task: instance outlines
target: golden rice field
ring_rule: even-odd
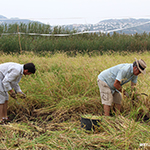
[[[12,121],[5,125],[0,125],[0,149],[11,150],[47,150],[49,149],[56,150],[60,149],[65,150],[97,150],[106,149],[119,150],[138,149],[142,148],[148,149],[150,144],[150,66],[150,52],[145,51],[144,53],[106,53],[103,55],[97,55],[93,56],[77,54],[76,57],[70,57],[63,53],[51,55],[47,53],[45,56],[36,55],[31,52],[19,54],[12,54],[8,55],[1,53],[0,58],[0,63],[9,62],[15,62],[23,64],[25,63],[32,62],[36,65],[37,72],[33,75],[23,77],[19,84],[22,90],[27,96],[25,100],[20,99],[16,100],[9,98],[8,115]],[[97,83],[97,77],[100,72],[112,66],[122,63],[133,63],[134,58],[140,59],[141,57],[147,64],[146,75],[141,74],[138,78],[137,90],[139,94],[144,93],[149,96],[141,95],[139,100],[132,101],[131,98],[124,97],[122,102],[121,115],[117,116],[112,112],[112,117],[103,117],[103,108],[100,101],[99,91]],[[81,121],[80,123],[81,116],[85,116],[87,115],[100,116],[101,118],[100,126],[94,131],[87,131],[81,127]],[[130,82],[123,87],[129,91],[130,87]],[[146,143],[146,147],[140,147],[140,143]]]

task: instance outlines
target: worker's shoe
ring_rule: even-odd
[[[2,120],[0,120],[0,125],[3,125],[4,123],[4,121]]]
[[[8,118],[3,118],[3,122],[6,123],[11,122],[11,120],[7,117]]]

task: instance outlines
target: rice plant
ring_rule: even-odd
[[[57,53],[53,55],[47,53],[43,56],[36,55],[34,52],[24,52],[21,54],[14,53],[10,54],[1,53],[0,59],[0,63],[9,62],[15,62],[23,64],[29,62],[33,62],[36,66],[37,70],[36,74],[26,77],[24,76],[20,82],[20,86],[22,90],[27,96],[26,100],[19,99],[16,101],[11,98],[9,99],[8,114],[12,121],[8,124],[0,126],[0,148],[3,149],[66,149],[74,150],[97,149],[139,149],[141,143],[146,143],[150,144],[150,119],[149,121],[150,113],[150,97],[149,99],[150,90],[149,67],[145,70],[147,71],[146,75],[141,74],[138,78],[137,90],[141,97],[138,101],[132,101],[130,96],[129,98],[124,97],[122,103],[121,116],[103,117],[103,106],[101,105],[99,91],[97,83],[97,77],[100,72],[119,63],[132,63],[135,57],[138,59],[143,58],[148,66],[150,65],[149,60],[149,52],[145,51],[145,52],[124,53],[112,52],[105,53],[102,55],[89,56],[88,54],[83,54],[77,53],[76,57],[70,57],[65,53]],[[88,116],[89,114],[93,116],[101,116],[101,120],[100,125],[97,131],[92,131],[88,132],[81,127],[80,119],[83,115]],[[129,88],[130,84],[126,84],[123,88],[130,90]],[[141,95],[141,93],[146,93],[147,95]]]

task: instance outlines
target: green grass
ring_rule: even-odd
[[[9,62],[17,62],[23,64],[28,62],[32,62],[36,65],[37,71],[35,75],[23,77],[19,84],[22,90],[27,96],[27,100],[18,99],[16,103],[15,99],[10,98],[9,102],[8,111],[9,116],[12,120],[11,124],[0,126],[0,148],[3,149],[49,149],[68,149],[72,150],[99,149],[138,149],[141,142],[142,143],[150,143],[149,133],[150,135],[150,120],[143,121],[145,115],[150,118],[150,85],[149,87],[150,81],[150,68],[149,70],[150,63],[149,58],[150,54],[149,52],[139,53],[106,53],[103,55],[92,56],[77,54],[77,57],[69,57],[64,53],[59,53],[52,56],[48,54],[44,57],[36,55],[30,51],[29,53],[5,55],[7,54],[1,54],[0,58],[0,63]],[[138,80],[137,89],[139,93],[145,93],[149,96],[142,95],[138,102],[132,103],[131,98],[124,97],[122,103],[121,114],[120,116],[106,117],[103,116],[103,108],[100,101],[99,91],[97,83],[97,76],[103,70],[120,63],[132,63],[135,57],[138,59],[143,58],[146,62],[148,67],[146,75],[139,75]],[[88,116],[89,114],[95,116],[101,116],[102,120],[97,131],[88,132],[81,128],[81,124],[80,122],[81,116]],[[129,83],[122,87],[129,89],[130,85]]]

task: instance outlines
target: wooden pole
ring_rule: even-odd
[[[22,50],[20,38],[19,25],[17,27],[18,36],[20,49],[20,53],[22,53]]]

